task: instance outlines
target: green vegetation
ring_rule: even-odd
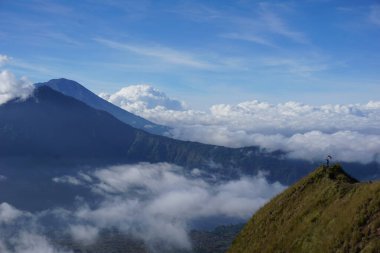
[[[360,183],[345,173],[338,164],[328,168],[320,167],[276,197],[257,212],[246,225],[233,243],[228,252],[232,253],[241,252],[251,253],[258,252],[341,252],[380,252],[380,182]]]

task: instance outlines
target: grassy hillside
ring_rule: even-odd
[[[233,243],[228,252],[244,252],[248,253],[261,252],[354,252],[380,252],[380,182],[359,183],[343,171],[339,165],[335,165],[329,168],[320,167],[276,197],[257,212],[246,225]]]

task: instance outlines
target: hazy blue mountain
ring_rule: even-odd
[[[136,128],[141,129],[154,134],[164,135],[170,128],[168,127],[156,124],[145,119],[120,108],[109,102],[101,98],[77,82],[67,79],[62,78],[58,79],[53,79],[47,82],[34,84],[38,87],[45,85],[68,96],[72,97],[85,103],[93,108],[105,111],[111,114],[117,118],[125,123],[130,125]]]
[[[285,159],[282,151],[270,152],[263,151],[258,147],[230,148],[187,141],[181,141],[158,135],[154,135],[127,125],[105,111],[97,110],[78,100],[63,94],[43,85],[35,89],[34,94],[26,100],[22,101],[15,99],[0,106],[0,157],[30,157],[34,159],[49,159],[58,163],[62,162],[70,164],[108,164],[142,162],[167,162],[190,168],[198,168],[227,177],[236,177],[242,174],[255,174],[262,169],[271,173],[267,176],[271,180],[276,180],[286,184],[293,183],[310,171],[311,163],[303,160]],[[378,164],[363,165],[357,164],[348,164],[346,169],[359,168],[351,173],[360,178],[378,174]]]
[[[261,171],[268,171],[267,179],[271,181],[278,181],[284,184],[289,185],[308,173],[317,164],[302,160],[287,159],[282,151],[272,152],[266,152],[257,147],[231,148],[177,140],[149,133],[132,127],[124,123],[105,111],[97,110],[80,101],[56,91],[46,86],[42,86],[35,89],[34,94],[25,100],[14,99],[0,106],[0,174],[7,179],[0,182],[0,201],[6,201],[20,208],[30,210],[38,210],[58,205],[71,206],[79,189],[69,185],[57,185],[52,182],[52,177],[74,174],[81,170],[90,170],[99,166],[141,162],[167,162],[182,166],[186,169],[198,168],[203,171],[206,176],[219,180],[236,178],[243,174],[248,175],[254,175]],[[351,174],[360,179],[375,178],[379,173],[379,165],[375,163],[365,165],[349,163],[344,165]],[[80,195],[93,199],[92,193],[80,188]]]
[[[271,171],[271,178],[285,183],[294,181],[307,172],[302,168],[310,168],[309,163],[304,161],[290,160],[284,161],[280,152],[270,153],[261,151],[258,147],[236,148],[229,148],[186,141],[181,141],[162,136],[155,135],[134,128],[120,121],[107,112],[95,109],[78,100],[58,92],[46,86],[35,88],[34,95],[23,101],[13,100],[0,106],[0,157],[30,157],[34,159],[49,159],[58,163],[91,164],[105,163],[109,164],[138,162],[142,161],[155,162],[167,162],[176,164],[189,168],[198,168],[217,173],[228,177],[237,176],[241,173],[254,174],[261,170]]]

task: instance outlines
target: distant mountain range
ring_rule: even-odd
[[[106,111],[96,109],[70,96],[65,95],[45,85],[38,85],[32,95],[24,100],[14,99],[0,106],[0,176],[7,179],[0,182],[0,201],[6,201],[20,208],[30,210],[39,210],[63,204],[70,207],[78,193],[78,188],[52,183],[52,177],[74,174],[81,170],[89,170],[103,166],[141,162],[166,162],[182,166],[189,172],[195,168],[200,170],[204,179],[214,181],[235,179],[243,175],[255,175],[262,170],[267,172],[266,178],[271,182],[278,181],[286,185],[293,183],[319,164],[304,160],[288,159],[283,151],[268,152],[257,147],[231,148],[177,140],[147,132],[128,125]],[[343,163],[349,172],[361,179],[377,178],[380,170],[377,163],[366,164],[350,163]],[[93,197],[92,193],[80,188],[80,195]]]
[[[58,79],[53,79],[47,82],[34,84],[36,87],[47,86],[63,94],[74,98],[96,109],[105,111],[109,113],[121,121],[136,128],[141,129],[154,134],[163,135],[167,134],[170,129],[169,127],[164,126],[156,124],[145,119],[120,108],[109,102],[101,98],[80,84],[74,81],[62,78]]]
[[[96,109],[79,100],[52,89],[49,85],[60,84],[66,80],[53,80],[44,85],[38,85],[32,96],[24,100],[15,99],[0,106],[0,157],[28,157],[34,159],[48,159],[59,163],[92,165],[142,162],[167,162],[190,168],[198,168],[226,177],[237,177],[241,174],[255,175],[260,170],[269,172],[268,178],[286,184],[292,183],[309,172],[313,163],[303,160],[287,159],[283,151],[267,152],[257,147],[233,148],[203,144],[195,142],[177,140],[162,136],[155,135],[132,127],[105,111]],[[365,178],[378,175],[379,165],[374,163],[369,165],[353,164],[347,164],[348,169],[353,171],[355,176]],[[72,94],[85,88],[81,86],[72,86],[72,81],[68,81]],[[89,92],[85,91],[74,96],[76,97],[88,97]]]
[[[255,174],[260,170],[270,171],[270,178],[285,183],[293,182],[306,173],[309,162],[298,160],[284,160],[282,152],[262,152],[259,147],[235,148],[229,148],[173,139],[148,133],[125,124],[105,111],[97,110],[80,101],[56,91],[44,85],[35,89],[33,95],[24,101],[16,99],[0,106],[0,157],[12,157],[40,159],[47,159],[57,162],[88,165],[127,163],[142,162],[167,162],[183,166],[187,168],[198,168],[226,177],[236,177],[242,174]]]
[[[329,168],[325,167],[320,167],[309,175],[298,182],[276,197],[258,211],[247,224],[235,240],[228,252],[233,253],[243,253],[260,252],[264,253],[281,252],[379,252],[380,246],[380,182],[360,182],[348,175],[340,166],[336,165]]]

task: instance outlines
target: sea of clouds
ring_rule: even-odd
[[[155,252],[155,245],[170,249],[191,249],[191,244],[188,233],[192,228],[193,222],[200,219],[208,219],[217,217],[228,218],[243,221],[247,220],[252,214],[272,197],[286,188],[279,183],[269,183],[261,173],[253,177],[243,177],[238,180],[219,182],[208,182],[197,169],[189,172],[178,166],[165,163],[152,164],[148,163],[131,164],[101,168],[88,172],[79,172],[75,175],[67,175],[50,179],[57,184],[66,184],[88,188],[100,198],[97,204],[91,205],[78,194],[78,204],[72,209],[55,208],[36,213],[32,213],[20,210],[7,203],[0,203],[0,252],[12,253],[17,252],[71,252],[66,250],[57,248],[45,234],[47,230],[41,221],[49,217],[60,222],[62,231],[78,242],[85,244],[91,244],[97,239],[102,229],[115,228],[122,232],[144,241],[151,251]]]
[[[330,104],[315,106],[293,102],[274,104],[255,100],[242,102],[237,104],[217,104],[212,106],[207,110],[194,110],[190,108],[183,102],[170,98],[164,93],[147,84],[126,87],[113,94],[100,93],[101,97],[122,108],[156,123],[173,127],[168,136],[184,140],[198,141],[204,143],[234,147],[257,145],[270,150],[281,149],[288,152],[288,157],[312,160],[321,160],[328,154],[341,161],[368,163],[374,161],[380,162],[379,152],[380,148],[380,101],[370,101],[364,104]]]

